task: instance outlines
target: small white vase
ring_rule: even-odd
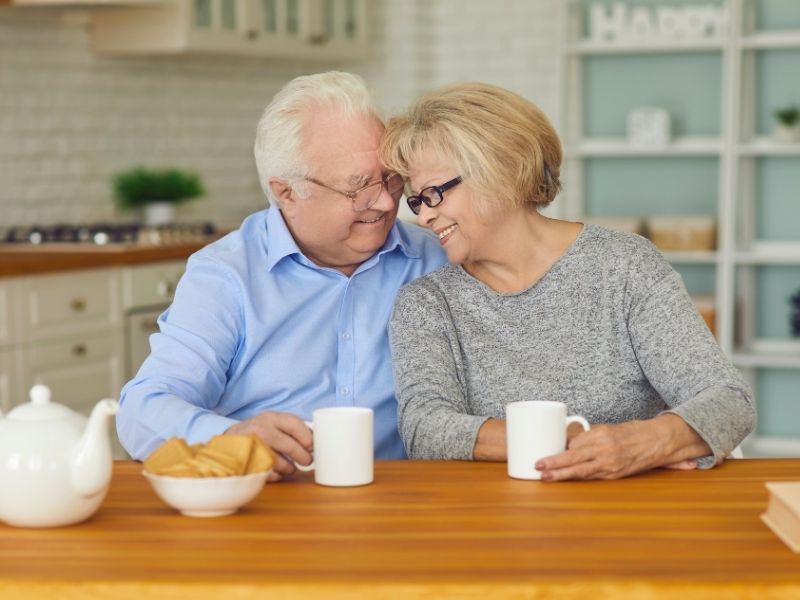
[[[174,204],[167,202],[153,202],[146,205],[144,218],[146,226],[154,226],[170,224],[174,221]]]
[[[800,126],[796,125],[790,126],[779,123],[774,127],[773,136],[776,141],[783,143],[796,143],[800,142]]]

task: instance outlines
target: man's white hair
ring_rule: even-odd
[[[265,110],[257,126],[254,153],[261,187],[270,203],[277,202],[269,187],[269,178],[276,177],[295,183],[295,191],[305,196],[305,185],[296,185],[311,174],[303,152],[303,127],[313,114],[321,110],[331,109],[339,112],[346,117],[373,117],[381,121],[380,115],[362,78],[354,74],[337,71],[297,77],[284,86],[274,97]]]

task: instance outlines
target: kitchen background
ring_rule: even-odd
[[[613,226],[656,233],[724,347],[751,380],[759,403],[760,429],[750,442],[750,453],[800,456],[800,344],[792,337],[790,296],[800,290],[800,235],[798,202],[800,143],[772,141],[772,108],[800,103],[800,2],[793,0],[626,0],[626,19],[640,6],[655,18],[659,7],[724,7],[735,26],[700,32],[686,43],[652,44],[654,20],[642,39],[620,27],[617,48],[607,49],[590,38],[591,7],[602,4],[608,16],[618,9],[606,0],[260,0],[174,0],[187,15],[154,11],[148,22],[103,2],[64,5],[46,0],[21,0],[0,6],[0,234],[9,227],[130,220],[112,201],[111,175],[134,165],[181,167],[201,174],[205,196],[177,207],[177,222],[211,221],[219,229],[235,228],[245,215],[264,207],[252,156],[254,127],[269,98],[295,75],[333,69],[351,70],[365,77],[388,114],[409,104],[421,92],[457,80],[481,80],[505,86],[538,103],[559,126],[566,143],[565,191],[552,209],[560,216],[601,220]],[[364,49],[345,50],[339,59],[309,43],[294,52],[288,44],[246,49],[251,24],[303,29],[308,6],[347,12],[366,36]],[[202,27],[206,8],[211,23],[230,23],[233,31],[204,33],[189,39],[196,51],[139,55],[102,53],[97,47],[152,45]],[[45,334],[27,338],[20,332],[5,345],[7,372],[34,373],[26,353],[42,346]],[[127,302],[126,290],[139,288],[132,270],[121,274],[122,311],[135,316],[140,306],[156,312],[155,301]],[[144,274],[170,293],[181,269],[178,261],[162,272]],[[667,110],[641,116],[639,143],[631,139],[630,113],[637,108],[655,106]],[[118,330],[123,354],[142,353],[124,345],[132,330],[130,324]],[[749,29],[777,34],[782,39],[759,42]],[[259,10],[248,26],[237,22],[255,5]],[[21,277],[20,288],[34,289],[40,278]],[[16,278],[0,279],[0,313],[3,308],[3,292]],[[0,389],[3,375],[3,333],[0,321]],[[691,241],[677,237],[696,226],[699,232]],[[129,369],[114,367],[113,379],[124,379]],[[331,24],[324,18],[315,25],[322,31]],[[675,142],[654,139],[666,131]],[[665,130],[658,119],[673,119]]]

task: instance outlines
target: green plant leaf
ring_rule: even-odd
[[[198,175],[194,173],[172,168],[159,170],[137,167],[115,174],[112,179],[112,184],[117,205],[124,210],[138,208],[151,203],[160,202],[180,203],[203,195],[205,191]]]

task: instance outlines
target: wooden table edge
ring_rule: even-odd
[[[656,600],[667,599],[696,600],[736,598],[781,600],[785,598],[795,600],[800,596],[800,582],[766,583],[742,581],[720,582],[668,582],[643,579],[584,579],[579,581],[459,582],[383,582],[345,581],[327,582],[265,581],[218,582],[105,580],[98,579],[85,581],[63,580],[36,581],[32,580],[0,580],[0,598],[25,598],[29,600],[51,600],[55,597],[64,600],[91,598],[96,599],[113,598],[119,600],[152,600],[186,598],[201,600],[264,598],[309,598],[322,597],[335,600],[348,598],[473,598],[504,599],[527,598],[568,600],[582,598],[596,600],[641,599]]]

